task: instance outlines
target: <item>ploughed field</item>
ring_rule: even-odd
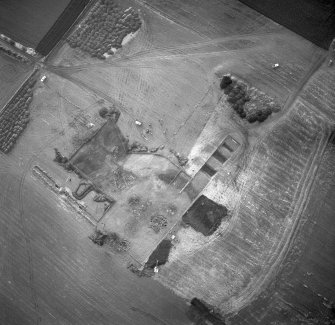
[[[252,303],[241,310],[232,320],[233,324],[244,324],[252,322],[265,325],[275,321],[287,324],[297,324],[306,322],[308,324],[329,324],[331,320],[334,321],[335,315],[331,309],[335,294],[334,274],[335,270],[334,250],[335,246],[335,226],[334,222],[335,200],[335,180],[334,176],[335,152],[334,144],[328,143],[326,150],[315,179],[315,184],[311,192],[310,198],[302,215],[303,224],[297,237],[292,244],[284,265],[280,268],[280,272],[276,278],[272,280],[267,289]]]
[[[185,298],[197,297],[203,299],[212,305],[218,306],[222,311],[236,311],[266,286],[267,280],[280,260],[281,253],[292,234],[298,220],[302,202],[313,178],[313,170],[309,169],[315,158],[319,156],[326,142],[328,134],[327,124],[312,110],[298,102],[290,113],[262,139],[257,142],[250,153],[249,167],[238,177],[237,183],[241,190],[240,202],[227,228],[221,232],[219,227],[210,240],[194,234],[190,229],[182,229],[178,234],[181,245],[171,251],[169,261],[158,275],[159,280]],[[186,243],[192,241],[197,244],[191,246]]]

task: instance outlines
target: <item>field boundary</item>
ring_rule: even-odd
[[[67,33],[73,26],[77,24],[78,20],[81,19],[83,13],[86,12],[85,9],[92,2],[97,0],[71,0],[70,2],[60,15],[55,22],[36,47],[36,52],[37,52],[46,57],[64,37]]]

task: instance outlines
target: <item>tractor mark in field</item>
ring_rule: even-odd
[[[321,66],[325,60],[326,56],[326,54],[321,54],[310,66],[310,67],[298,84],[297,88],[290,94],[283,107],[282,111],[285,112],[290,109],[295,100],[300,94],[300,93],[311,78],[314,74]]]
[[[185,55],[189,54],[185,50],[199,49],[201,47],[205,48],[210,45],[219,45],[223,46],[221,52],[226,52],[249,49],[253,47],[252,45],[257,46],[263,45],[265,42],[264,37],[274,37],[280,33],[274,32],[265,32],[257,34],[256,33],[246,34],[241,34],[196,42],[175,46],[157,47],[141,50],[130,55],[126,55],[119,58],[116,58],[109,62],[90,63],[73,66],[51,65],[46,66],[51,70],[64,70],[68,72],[74,72],[89,68],[90,67],[107,67],[111,66],[116,67],[129,67],[129,60],[132,62],[141,61],[145,60],[147,54],[150,59],[156,56],[149,56],[156,53],[158,57],[163,55],[166,52],[174,55],[173,51],[177,51],[176,55]],[[236,44],[233,48],[228,48],[232,45],[231,41],[241,41],[243,46],[236,48]],[[136,66],[136,68],[155,68],[151,65],[142,65],[140,66]],[[242,43],[246,41],[250,41],[246,44]],[[124,65],[117,63],[124,62]],[[228,47],[224,45],[228,45]]]
[[[58,138],[58,135],[48,140],[41,148],[34,153],[26,164],[23,170],[23,173],[20,179],[19,189],[18,193],[19,207],[19,218],[21,222],[24,238],[26,245],[28,259],[29,275],[29,286],[32,293],[32,298],[34,309],[37,315],[36,324],[41,324],[39,323],[43,320],[39,314],[39,306],[37,301],[38,299],[36,291],[34,284],[35,280],[34,278],[33,259],[30,238],[27,231],[27,227],[26,218],[24,217],[23,194],[23,187],[25,180],[27,174],[30,169],[32,163],[34,159],[38,157],[42,150],[45,148],[57,138]]]
[[[168,324],[163,321],[155,316],[148,312],[146,312],[141,309],[132,306],[129,308],[133,311],[145,316],[146,317],[155,322],[155,324],[168,325]]]
[[[151,5],[144,1],[140,0],[134,0],[137,4],[148,9],[156,14],[160,17],[170,22],[171,23],[175,24],[203,38],[207,39],[210,38],[205,35],[200,33],[196,30],[180,22],[179,22],[174,18],[165,12],[163,12]]]
[[[99,96],[104,99],[108,102],[112,104],[117,104],[118,108],[120,108],[123,112],[127,114],[134,120],[137,120],[129,110],[125,108],[123,104],[117,100],[111,97],[105,93],[98,89],[82,81],[67,74],[62,71],[63,72],[57,71],[53,71],[54,73],[63,78],[75,84],[82,89],[89,93],[92,93]]]

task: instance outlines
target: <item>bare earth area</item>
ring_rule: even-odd
[[[103,21],[123,37],[122,21],[126,21],[128,9],[139,20],[136,33],[114,42],[120,46],[103,59],[91,55],[85,43],[76,48],[64,38],[45,59],[22,65],[0,52],[1,111],[9,112],[11,97],[29,112],[26,129],[8,152],[0,152],[0,324],[7,324],[258,324],[331,324],[334,293],[334,136],[335,68],[328,66],[325,51],[235,0],[196,2],[185,0],[178,2],[154,0],[114,1],[109,12],[107,7]],[[251,123],[236,112],[239,88],[245,93],[251,109],[258,110],[253,98],[270,98],[278,109],[270,112],[265,121]],[[189,306],[195,297],[209,306],[206,323],[189,316]],[[28,107],[17,91],[34,70],[37,78]],[[91,32],[86,17],[80,27],[97,51],[104,38],[97,31]],[[122,250],[92,239],[94,233],[105,239],[112,234],[124,244]],[[12,125],[13,132],[18,130],[14,117],[0,113],[1,125]],[[0,141],[11,141],[10,134],[0,130]],[[223,89],[221,80],[224,76],[233,85]],[[97,7],[92,2],[86,16]]]

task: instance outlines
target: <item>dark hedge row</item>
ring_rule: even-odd
[[[66,32],[68,31],[79,15],[83,10],[87,4],[88,4],[89,0],[71,0],[67,7],[65,9],[47,33],[39,43],[36,48],[36,51],[44,56],[46,56],[61,39]]]
[[[12,58],[16,59],[24,63],[28,63],[30,61],[27,58],[8,48],[1,45],[0,46],[0,51],[3,52]]]
[[[141,21],[139,15],[132,9],[123,10],[116,5],[113,1],[103,0],[99,0],[91,10],[89,15],[85,21],[81,24],[78,27],[68,39],[69,45],[74,48],[79,48],[93,57],[96,57],[100,59],[105,59],[104,53],[105,54],[113,55],[112,47],[113,48],[117,49],[122,47],[122,42],[126,35],[136,32],[141,26]]]
[[[18,138],[22,133],[26,127],[29,121],[29,106],[32,100],[33,96],[33,88],[37,79],[35,74],[32,77],[28,79],[21,89],[16,93],[15,97],[11,100],[0,114],[0,150],[5,153],[9,152],[13,147],[15,143]]]
[[[275,102],[273,98],[260,91],[254,87],[250,87],[244,82],[233,76],[227,74],[223,76],[220,84],[220,88],[224,90],[224,92],[227,96],[227,100],[231,106],[241,118],[245,118],[248,122],[253,123],[257,121],[261,122],[265,121],[272,112],[276,112],[281,109],[279,105]]]

